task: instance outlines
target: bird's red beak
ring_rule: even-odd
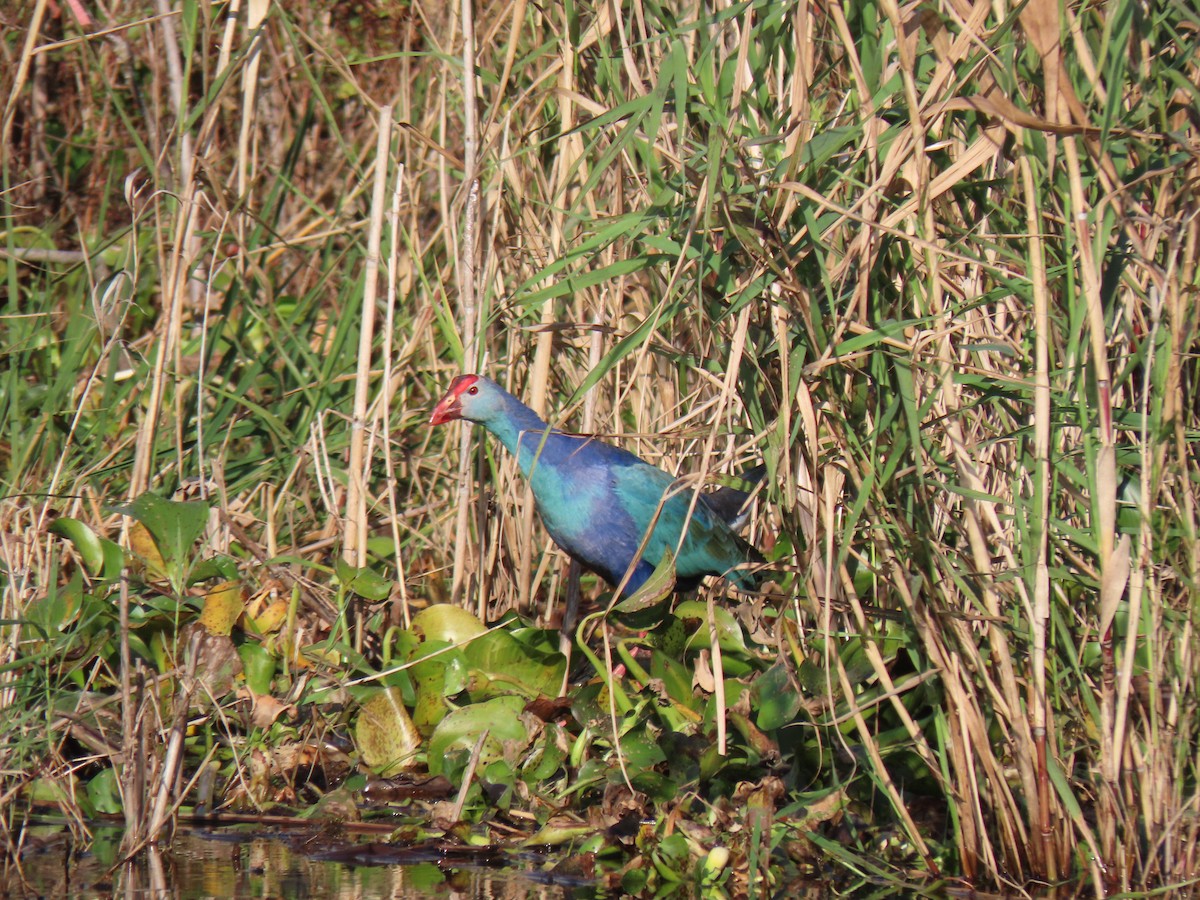
[[[471,387],[479,381],[479,376],[472,374],[465,374],[457,377],[452,381],[447,392],[435,406],[431,415],[430,424],[437,425],[463,417],[461,398],[464,392],[478,393],[478,389]]]
[[[434,408],[429,421],[431,425],[438,425],[461,418],[462,410],[458,393],[452,388],[438,402]]]

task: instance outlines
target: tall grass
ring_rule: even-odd
[[[599,432],[671,471],[722,473],[764,458],[771,491],[752,538],[771,549],[778,591],[763,624],[792,668],[818,667],[805,724],[839,747],[804,782],[856,784],[905,835],[922,866],[987,884],[1090,875],[1097,891],[1169,884],[1195,873],[1197,692],[1196,333],[1198,25],[1187,4],[826,3],[794,2],[476,6],[266,5],[118,4],[104,22],[35,0],[4,13],[2,178],[0,438],[5,704],[30,688],[27,613],[68,571],[65,545],[45,529],[54,516],[75,516],[116,540],[123,525],[111,506],[148,488],[213,500],[209,546],[248,559],[287,556],[292,579],[344,546],[398,570],[413,604],[450,597],[492,616],[511,608],[553,619],[570,577],[539,526],[516,468],[472,434],[426,429],[427,410],[453,373],[483,369],[561,424]],[[0,766],[22,772],[54,751],[53,726],[23,721]],[[372,326],[363,292],[384,302]]]

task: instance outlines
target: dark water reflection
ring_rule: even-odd
[[[404,865],[355,865],[317,860],[293,848],[285,837],[225,829],[217,833],[192,830],[179,833],[168,850],[143,852],[135,863],[115,868],[121,833],[114,829],[99,829],[89,852],[76,854],[66,831],[30,826],[19,864],[9,861],[0,873],[0,897],[92,898],[97,897],[154,898],[356,898],[507,898],[586,898],[600,896],[595,887],[581,883],[561,884],[535,866],[512,868],[451,867],[433,862]]]

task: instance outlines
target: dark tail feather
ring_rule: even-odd
[[[741,483],[739,487],[729,486],[722,487],[711,493],[701,495],[708,507],[722,519],[735,531],[740,530],[748,521],[748,510],[743,510],[750,493],[766,474],[766,464],[759,464],[741,473],[738,477]]]

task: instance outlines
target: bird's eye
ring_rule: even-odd
[[[474,395],[478,394],[479,390],[477,386],[472,386],[468,391],[469,394]]]

